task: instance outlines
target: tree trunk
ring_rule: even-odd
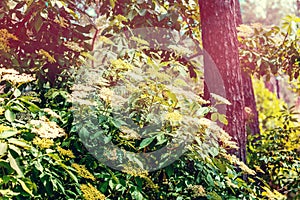
[[[259,124],[258,115],[254,93],[251,77],[247,73],[243,72],[242,71],[243,79],[243,84],[244,96],[245,106],[246,118],[246,122],[247,134],[253,134],[251,135],[260,134]]]
[[[239,64],[238,42],[237,39],[236,24],[237,16],[235,10],[235,0],[199,0],[201,20],[202,37],[204,52],[204,74],[207,87],[210,93],[215,93],[225,97],[230,101],[231,105],[226,107],[225,111],[228,121],[228,125],[223,128],[231,135],[233,139],[239,145],[239,150],[234,153],[244,162],[246,161],[246,136],[244,110],[245,106],[244,101],[242,71]],[[221,85],[217,75],[220,74],[222,81]],[[224,91],[225,96],[223,94]]]
[[[300,0],[297,0],[296,3],[297,9],[297,13],[296,11],[298,18],[300,15]]]
[[[244,96],[245,107],[246,117],[245,115],[246,121],[246,126],[247,134],[252,134],[252,135],[256,134],[260,134],[259,124],[258,115],[253,87],[251,76],[242,69],[243,86]],[[235,0],[236,23],[236,27],[243,23],[242,22],[242,18],[239,0]]]

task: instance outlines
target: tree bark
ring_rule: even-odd
[[[223,128],[230,134],[239,147],[239,150],[234,152],[242,161],[246,162],[246,140],[244,107],[245,109],[244,97],[242,71],[239,63],[238,42],[237,38],[236,25],[237,15],[235,11],[235,0],[199,0],[201,23],[203,47],[204,49],[204,74],[207,87],[210,93],[215,93],[225,97],[230,101],[232,105],[226,106],[225,113],[228,120],[228,125]],[[217,75],[220,74],[223,83],[221,85]],[[223,94],[224,91],[225,96]]]
[[[259,124],[258,115],[253,87],[251,76],[246,72],[242,69],[243,86],[244,96],[245,107],[246,117],[245,115],[246,121],[246,126],[247,134],[252,134],[252,135],[256,134],[260,134]],[[237,27],[242,24],[242,18],[239,0],[235,0],[236,24]]]
[[[297,12],[296,12],[298,17],[299,15],[300,17],[300,0],[297,0],[296,3],[297,8]]]

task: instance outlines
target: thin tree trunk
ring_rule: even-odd
[[[232,104],[226,107],[225,111],[228,121],[228,125],[223,128],[227,131],[237,143],[239,147],[239,150],[234,152],[242,161],[246,162],[246,135],[245,126],[244,107],[245,109],[244,99],[242,71],[240,67],[239,60],[238,45],[236,27],[236,23],[235,0],[199,0],[201,20],[202,37],[203,45],[205,53],[204,58],[204,74],[207,87],[210,92],[222,95],[222,91],[225,90],[225,96]],[[220,85],[220,80],[218,80],[218,73],[221,77],[224,84]]]
[[[296,11],[298,18],[300,15],[300,0],[297,0],[296,2],[297,8],[297,13]]]
[[[252,134],[252,135],[256,134],[260,134],[258,117],[258,113],[256,105],[255,97],[253,87],[251,76],[242,69],[243,86],[244,96],[245,105],[246,119],[246,126],[247,134]],[[235,2],[236,22],[236,26],[238,26],[243,23],[242,22],[242,18],[239,0],[236,0]]]

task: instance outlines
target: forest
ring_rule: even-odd
[[[300,0],[104,0],[0,0],[0,200],[34,199],[39,200],[217,200],[300,200]]]

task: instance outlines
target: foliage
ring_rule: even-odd
[[[284,18],[281,28],[277,26],[265,27],[260,24],[242,25],[239,28],[240,54],[241,65],[246,71],[257,76],[265,76],[267,81],[269,80],[272,75],[276,75],[285,74],[289,76],[290,80],[298,79],[299,75],[298,58],[299,60],[299,33],[298,28],[300,20],[295,16],[288,16]]]
[[[76,113],[81,115],[76,124],[75,132],[79,132],[82,140],[93,155],[100,155],[99,159],[109,160],[109,164],[120,167],[126,175],[126,180],[118,173],[118,179],[105,184],[111,186],[102,192],[110,192],[111,198],[119,199],[130,195],[137,199],[163,199],[167,198],[176,199],[208,198],[213,199],[255,198],[256,194],[241,177],[242,173],[256,174],[234,156],[227,155],[226,148],[235,148],[235,144],[230,139],[229,135],[213,122],[203,117],[212,109],[203,105],[207,102],[200,98],[198,86],[201,80],[202,72],[195,67],[198,76],[191,78],[189,69],[177,60],[179,54],[185,49],[174,42],[170,44],[174,50],[170,52],[171,59],[167,61],[159,53],[160,46],[151,47],[151,40],[163,38],[157,33],[158,37],[151,38],[136,31],[131,30],[123,33],[111,31],[100,37],[100,42],[94,44],[98,47],[106,50],[95,52],[94,56],[98,60],[93,62],[94,68],[86,67],[79,73],[78,82],[74,85],[72,94],[76,100]],[[175,163],[163,169],[156,172],[147,173],[148,165],[153,162],[165,166],[165,156],[177,156],[177,154],[171,155],[162,155],[162,158],[155,158],[150,162],[137,156],[134,161],[125,151],[138,153],[155,151],[175,140],[177,145],[181,146],[185,136],[195,138],[194,142],[188,146],[189,152]],[[113,149],[104,146],[110,141],[120,149]],[[127,194],[128,186],[132,192]],[[94,78],[95,73],[101,75]],[[238,172],[237,166],[243,170]],[[138,188],[134,184],[142,184]],[[199,175],[195,180],[194,174]],[[154,31],[148,27],[147,31]],[[150,129],[154,123],[156,127]],[[231,190],[225,190],[228,186]],[[149,49],[153,51],[143,51]],[[226,101],[220,97],[221,101]],[[173,33],[165,31],[169,34]]]
[[[259,79],[253,79],[253,86],[255,94],[255,97],[257,105],[257,109],[259,112],[258,114],[260,127],[261,131],[265,131],[270,130],[283,125],[283,121],[279,118],[278,114],[280,113],[281,108],[286,107],[287,107],[287,104],[282,100],[277,98],[276,94],[273,93],[268,90],[265,86],[263,79],[257,80]]]
[[[4,32],[1,36],[1,47],[0,66],[12,68],[31,74],[35,74],[38,79],[38,83],[41,87],[45,84],[49,83],[53,86],[64,87],[70,84],[68,82],[72,76],[70,69],[76,69],[85,58],[84,50],[91,48],[87,41],[90,37],[88,35],[92,26],[82,26],[77,23],[79,16],[77,12],[64,1],[53,1],[55,0],[39,1],[3,0],[0,4],[0,30]]]
[[[299,198],[299,128],[298,121],[292,107],[288,108],[286,104],[283,100],[277,99],[276,95],[267,90],[264,86],[263,81],[254,80],[254,86],[256,94],[257,106],[259,113],[261,135],[254,136],[250,136],[248,143],[248,153],[249,165],[261,172],[257,174],[256,181],[263,185],[268,183],[271,187],[263,195],[273,190],[274,194],[278,192],[287,195],[288,198]],[[246,71],[253,74],[257,77],[264,77],[267,82],[271,76],[288,76],[292,90],[298,92],[297,86],[299,83],[299,70],[298,66],[299,50],[298,42],[299,38],[298,23],[299,25],[299,18],[295,16],[288,16],[284,18],[281,29],[279,26],[265,27],[259,24],[243,25],[240,28],[239,38],[241,45],[240,52],[242,65]]]
[[[189,153],[173,164],[156,172],[149,173],[134,166],[124,166],[123,171],[112,170],[101,164],[86,151],[81,142],[77,131],[73,129],[66,133],[68,121],[71,116],[64,110],[69,100],[67,91],[49,90],[46,96],[46,104],[53,108],[43,108],[37,105],[41,101],[38,93],[20,90],[37,80],[25,74],[19,74],[15,70],[3,69],[1,78],[6,82],[5,89],[8,93],[2,94],[1,106],[2,110],[1,121],[1,169],[1,194],[3,199],[9,199],[13,197],[17,199],[29,198],[44,199],[68,199],[77,198],[81,196],[87,199],[93,198],[104,199],[104,194],[109,199],[121,199],[125,198],[138,199],[189,199],[201,197],[211,199],[231,198],[254,197],[255,193],[251,189],[241,178],[240,172],[237,172],[236,163],[247,173],[253,174],[255,173],[235,158],[227,155],[224,144],[235,145],[229,141],[229,136],[224,132],[213,122],[203,119],[195,143],[191,145]],[[123,137],[121,143],[130,142],[130,138]],[[156,140],[152,146],[157,146],[160,141]],[[219,138],[223,143],[223,147],[218,144]],[[141,148],[150,147],[151,142]],[[13,82],[13,80],[24,80],[21,82]],[[136,147],[141,147],[141,143],[137,143]],[[110,127],[115,128],[114,122]],[[7,79],[17,77],[19,79]],[[59,97],[60,101],[55,100]],[[56,103],[59,102],[63,107]],[[215,138],[214,142],[210,139]],[[101,106],[103,102],[99,102]]]
[[[299,157],[300,153],[299,138],[300,138],[299,131],[299,123],[297,117],[297,113],[293,112],[293,107],[288,108],[282,100],[278,100],[275,95],[263,87],[262,82],[256,81],[254,83],[257,102],[259,106],[260,120],[262,124],[261,131],[261,135],[253,136],[248,140],[249,161],[249,165],[259,170],[258,176],[258,180],[261,184],[268,183],[272,189],[288,196],[289,198],[296,199],[300,197],[299,186],[300,182],[299,177],[299,167],[300,163]]]
[[[27,1],[8,0],[0,2],[0,52],[1,79],[0,124],[0,195],[4,199],[175,199],[258,199],[265,195],[278,195],[266,186],[262,188],[253,182],[256,173],[235,157],[227,154],[227,150],[236,148],[230,137],[217,123],[205,118],[209,111],[213,113],[212,118],[226,124],[226,118],[216,112],[216,109],[201,98],[203,74],[201,68],[201,59],[197,59],[199,50],[192,45],[201,46],[198,5],[193,1],[184,1],[180,3],[176,1],[151,2],[131,1],[93,1],[43,0]],[[173,141],[174,146],[182,146],[183,154],[178,158],[174,155],[162,155],[176,157],[177,161],[167,166],[163,158],[156,159],[162,168],[152,172],[148,171],[146,160],[133,160],[125,154],[117,154],[126,151],[137,153],[150,152],[167,146]],[[108,142],[113,142],[122,152],[104,151],[101,155],[117,163],[121,170],[111,168],[98,161],[92,149]],[[144,132],[143,138],[138,133],[150,124],[157,124],[150,132]],[[144,34],[138,34],[135,28],[145,28]],[[220,103],[228,103],[224,98],[215,96],[216,100],[221,99]],[[249,175],[249,180],[243,180],[244,175]],[[176,36],[171,30],[178,30]],[[150,37],[152,33],[160,37]],[[191,142],[185,138],[192,138]]]
[[[298,44],[299,36],[298,26],[299,22],[299,18],[293,15],[285,17],[281,28],[277,26],[265,27],[259,24],[243,25],[239,27],[239,31],[241,63],[245,70],[262,80],[254,79],[253,84],[256,94],[257,108],[259,112],[259,116],[261,135],[250,136],[248,142],[248,157],[249,165],[254,168],[259,172],[254,180],[266,190],[261,195],[268,195],[272,190],[274,194],[273,198],[278,199],[284,198],[279,193],[286,195],[289,198],[295,199],[299,198],[299,127],[298,120],[292,108],[288,108],[285,102],[265,88],[263,79],[268,82],[271,76],[277,76],[288,77],[294,92],[298,92],[297,87],[299,76],[298,60],[299,56],[299,48]],[[269,184],[272,188],[264,188],[264,184]]]

